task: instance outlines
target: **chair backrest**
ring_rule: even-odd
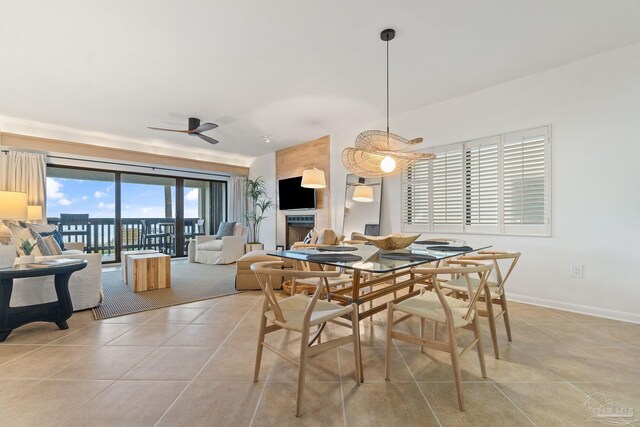
[[[373,236],[380,236],[380,225],[378,224],[365,224],[364,230],[364,234],[366,235]]]
[[[266,261],[262,262],[253,263],[250,268],[255,273],[261,288],[265,296],[265,301],[271,311],[273,311],[277,322],[285,323],[284,317],[274,290],[274,280],[279,281],[281,277],[298,278],[318,278],[318,285],[305,312],[305,316],[310,315],[317,300],[322,292],[322,288],[325,278],[338,277],[341,273],[337,271],[304,271],[287,269],[283,269],[284,262],[280,261]]]
[[[72,226],[70,225],[78,226],[82,226],[87,227],[89,222],[89,214],[66,214],[60,213],[60,221],[61,225],[66,226]]]
[[[471,261],[467,266],[424,268],[416,268],[412,269],[413,273],[427,276],[431,276],[429,282],[433,287],[437,294],[443,308],[448,321],[453,322],[452,318],[451,309],[439,284],[438,275],[448,275],[464,277],[467,287],[469,306],[463,318],[468,320],[474,316],[479,298],[483,295],[487,280],[493,268],[492,263],[485,263],[480,261],[476,262]],[[469,275],[477,274],[481,281],[475,289]],[[471,263],[476,265],[469,265]]]
[[[494,268],[496,273],[499,292],[502,292],[505,284],[515,267],[522,253],[518,252],[500,251],[487,250],[485,251],[480,251],[476,254],[465,256],[462,258],[467,260],[488,261],[493,262]],[[500,260],[505,260],[507,271],[506,269],[506,274],[503,275],[500,265]]]

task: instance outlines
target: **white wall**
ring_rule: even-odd
[[[640,285],[633,271],[640,261],[640,79],[640,44],[636,44],[444,102],[392,117],[391,130],[408,138],[423,137],[427,146],[451,143],[552,123],[552,238],[532,237],[465,235],[464,239],[473,244],[492,244],[494,248],[520,250],[523,255],[507,289],[511,299],[632,321],[640,322]],[[344,147],[352,145],[358,132],[371,128],[383,128],[383,123],[358,126],[331,136],[331,182],[336,229],[341,230],[346,170],[342,166],[340,155]],[[385,178],[381,226],[383,234],[401,230],[400,177]],[[570,264],[584,264],[584,278],[569,277]]]
[[[273,200],[274,205],[266,214],[267,218],[262,222],[260,234],[260,239],[264,244],[266,249],[275,249],[276,241],[276,219],[277,215],[276,196],[275,154],[275,152],[258,157],[254,160],[250,167],[250,172],[249,177],[253,179],[260,177],[264,179],[269,197]]]

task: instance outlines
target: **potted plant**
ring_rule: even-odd
[[[20,239],[19,249],[25,254],[23,256],[22,254],[16,262],[18,264],[23,264],[32,263],[35,261],[35,257],[32,253],[36,245],[36,240]]]
[[[267,218],[265,214],[273,205],[272,199],[268,197],[264,180],[260,176],[254,179],[246,178],[244,182],[243,195],[247,203],[247,211],[243,213],[243,218],[249,226],[250,234],[250,240],[246,247],[247,252],[254,250],[261,250],[265,246],[259,241],[260,237],[260,227],[263,220]]]

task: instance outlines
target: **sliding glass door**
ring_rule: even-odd
[[[176,178],[122,173],[121,177],[120,206],[121,212],[122,250],[146,249],[154,250],[171,255],[176,255]]]
[[[115,232],[115,186],[116,174],[112,172],[67,168],[49,167],[47,171],[46,190],[46,210],[48,223],[57,225],[65,240],[69,242],[84,242],[86,252],[101,253],[103,262],[115,261],[115,243],[117,236]]]
[[[189,240],[199,235],[215,233],[220,222],[226,220],[227,204],[227,184],[223,181],[196,179],[65,167],[49,165],[47,169],[47,214],[49,223],[57,225],[64,235],[65,241],[84,241],[87,252],[102,253],[103,262],[120,262],[120,251],[148,249],[179,257],[187,255]]]

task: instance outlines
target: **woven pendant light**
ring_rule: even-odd
[[[381,39],[386,42],[387,58],[387,124],[386,131],[370,130],[360,133],[356,139],[354,148],[346,148],[342,154],[342,160],[345,167],[355,174],[361,177],[377,177],[394,175],[413,165],[414,161],[435,158],[435,154],[402,151],[422,142],[422,138],[408,140],[389,131],[389,43],[395,36],[395,30],[387,29],[380,33]]]

